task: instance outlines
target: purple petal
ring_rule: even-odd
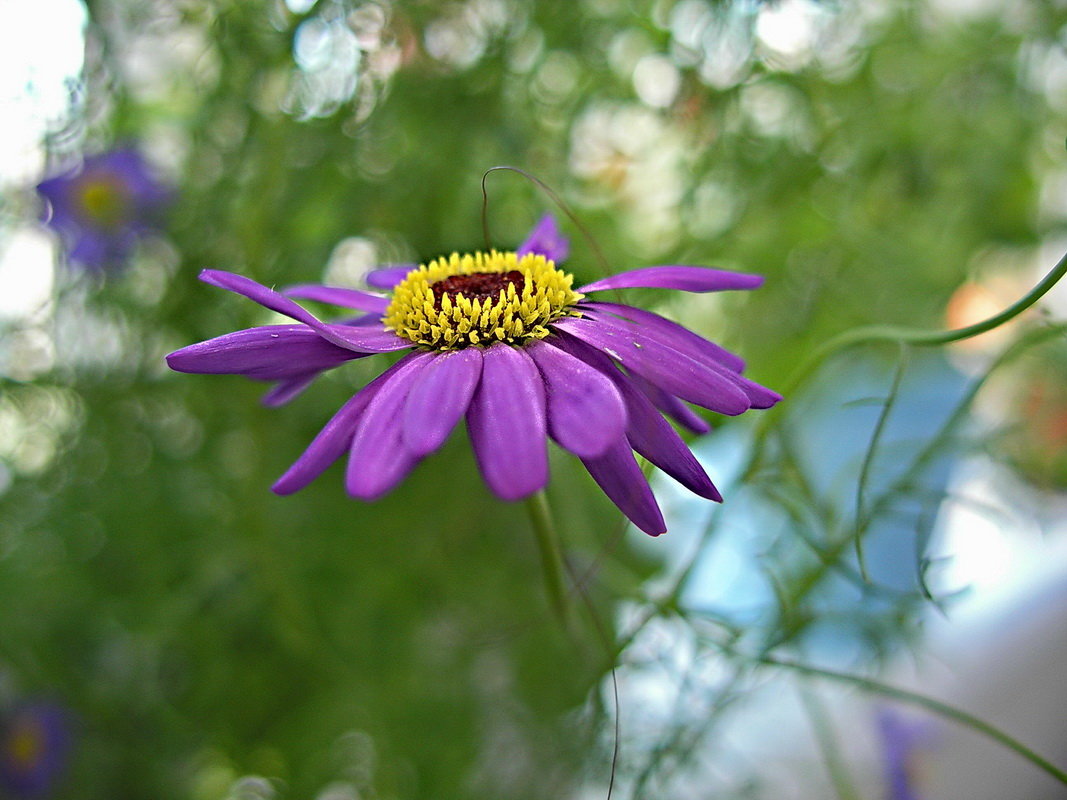
[[[752,408],[759,409],[764,409],[771,408],[783,399],[780,394],[749,379],[739,375],[736,379],[737,384],[745,393],[751,402]]]
[[[372,382],[347,401],[319,433],[304,452],[275,483],[272,487],[273,492],[280,495],[287,495],[302,489],[322,473],[349,448],[358,419],[379,387]]]
[[[306,375],[287,379],[280,381],[261,398],[261,403],[268,407],[278,407],[289,402],[306,389],[315,379],[319,373],[313,372]]]
[[[727,371],[717,372],[706,363],[699,362],[645,334],[638,328],[626,328],[584,318],[566,318],[553,324],[554,328],[568,333],[603,351],[634,372],[645,377],[670,393],[716,412],[728,415],[738,415],[751,408],[751,403],[745,393],[726,377]]]
[[[691,354],[699,353],[703,357],[716,361],[732,371],[739,373],[744,369],[744,360],[736,355],[679,324],[653,312],[627,305],[601,301],[582,303],[581,308],[605,312],[615,316],[624,318],[657,331],[673,340],[675,348]]]
[[[553,437],[561,446],[580,457],[593,457],[601,455],[623,434],[626,424],[626,410],[623,399],[610,379],[584,362],[545,341],[537,341],[527,346],[524,351],[533,358],[545,380],[549,429]]]
[[[286,296],[316,301],[341,307],[361,310],[384,314],[390,302],[389,298],[355,289],[339,287],[333,287],[315,284],[303,284],[290,287],[283,291]]]
[[[916,785],[916,760],[937,741],[929,724],[922,724],[904,717],[892,708],[886,707],[878,710],[876,718],[882,748],[884,776],[889,800],[921,800],[921,795]]]
[[[569,253],[569,240],[561,234],[555,219],[552,215],[546,214],[540,220],[517,250],[517,255],[521,256],[530,253],[540,254],[557,263],[564,261]]]
[[[36,190],[52,207],[53,212],[61,208],[67,211],[70,185],[72,181],[72,175],[68,174],[54,176],[43,180],[37,184]]]
[[[116,266],[122,263],[129,255],[135,243],[135,238],[104,233],[97,229],[85,226],[64,234],[69,246],[68,255],[71,261],[91,268]]]
[[[365,277],[366,283],[372,287],[387,290],[392,289],[405,278],[407,274],[419,265],[414,264],[402,264],[394,266],[369,271]]]
[[[316,329],[323,324],[310,313],[287,297],[245,276],[221,270],[203,269],[199,275],[200,280],[211,285],[231,291],[246,297],[263,306],[278,313],[285,315]]]
[[[548,469],[544,389],[542,379],[533,361],[523,351],[498,342],[483,351],[483,376],[467,413],[467,424],[475,456],[486,483],[497,496],[505,500],[517,500],[543,488],[548,480]]]
[[[267,308],[302,322],[315,330],[326,340],[342,347],[360,352],[387,352],[413,347],[411,342],[380,326],[348,326],[323,323],[289,298],[280,293],[266,287],[247,277],[219,270],[203,270],[199,277],[204,282],[242,295]]]
[[[239,374],[262,380],[282,380],[314,371],[329,369],[349,360],[367,355],[333,345],[326,341],[313,330],[304,325],[274,325],[241,330],[182,348],[168,355],[166,359],[171,369],[179,372],[205,374]]]
[[[686,444],[674,429],[638,391],[624,393],[631,421],[627,429],[627,437],[632,447],[649,461],[698,496],[717,502],[722,502],[722,496]]]
[[[680,325],[657,314],[631,306],[606,302],[582,303],[582,312],[593,318],[619,324],[619,318],[636,323],[647,334],[659,339],[662,343],[716,369],[713,364],[720,365],[731,373],[739,374],[745,365],[741,358]],[[659,408],[696,433],[706,433],[711,427],[677,398],[636,375],[636,383]],[[780,397],[746,379],[726,375],[729,379],[745,392],[754,407],[759,408],[774,404]]]
[[[354,497],[368,501],[379,498],[397,485],[419,461],[419,457],[409,452],[403,445],[401,415],[410,390],[426,367],[433,362],[436,354],[420,350],[398,364],[398,368],[381,387],[360,419],[351,446],[346,478],[346,490]]]
[[[678,326],[673,327],[655,324],[632,322],[597,309],[592,303],[590,307],[582,306],[582,313],[607,328],[621,331],[625,336],[635,337],[646,344],[650,340],[654,340],[664,347],[691,359],[736,387],[746,395],[752,408],[769,408],[782,399],[780,395],[747,379],[723,365],[715,355],[702,346],[712,344]]]
[[[685,266],[673,265],[640,268],[620,273],[580,287],[577,291],[585,293],[612,289],[635,288],[663,288],[694,292],[706,292],[758,288],[763,282],[763,276],[697,266]]]
[[[657,536],[667,531],[662,515],[650,488],[627,443],[625,438],[620,438],[601,456],[581,460],[593,478],[612,501],[639,529],[653,536]]]
[[[482,372],[482,351],[475,347],[439,354],[421,373],[408,395],[403,411],[403,442],[408,451],[417,456],[425,456],[442,445],[458,421],[466,413]]]
[[[628,418],[627,437],[632,448],[695,494],[720,503],[721,495],[685,443],[671,425],[659,414],[646,396],[635,386],[632,378],[623,375],[603,353],[572,337],[560,340],[560,346],[585,361],[611,379],[625,400]]]
[[[347,317],[337,320],[336,324],[347,326],[365,326],[378,328],[381,324],[381,315],[372,313],[360,314],[353,317]]]
[[[710,424],[696,413],[678,398],[664,391],[639,375],[633,374],[628,376],[630,381],[661,411],[692,432],[698,434],[708,433],[711,429]]]
[[[276,482],[272,488],[275,493],[282,495],[291,494],[305,487],[344,453],[350,446],[360,417],[378,391],[408,361],[418,354],[411,354],[392,366],[350,398],[318,434],[305,451]]]
[[[361,353],[380,353],[396,351],[413,348],[413,342],[397,335],[380,324],[358,323],[354,325],[326,324],[318,331],[328,340]]]

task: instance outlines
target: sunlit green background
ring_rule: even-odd
[[[663,263],[704,264],[765,274],[766,287],[741,297],[629,293],[745,356],[753,378],[781,390],[808,353],[834,334],[867,322],[936,327],[975,321],[945,318],[948,301],[964,283],[986,287],[994,310],[1018,298],[1059,256],[1049,244],[1066,233],[1067,7],[1059,2],[623,0],[401,2],[341,0],[87,1],[84,66],[62,117],[50,119],[39,149],[3,185],[0,248],[37,228],[34,183],[50,171],[117,144],[138,144],[175,192],[164,230],[143,240],[124,272],[100,280],[82,274],[57,251],[51,299],[4,312],[0,361],[0,669],[5,696],[48,696],[69,707],[77,737],[73,758],[56,798],[314,798],[603,798],[612,762],[614,704],[603,638],[584,611],[569,636],[551,614],[523,506],[498,503],[483,486],[462,434],[384,500],[369,506],[346,498],[337,466],[295,497],[277,498],[268,489],[351,392],[383,368],[384,357],[346,365],[281,410],[259,405],[263,386],[235,377],[177,375],[166,370],[162,355],[182,345],[271,320],[263,308],[195,280],[204,266],[236,271],[269,285],[311,282],[357,285],[367,268],[483,246],[481,181],[486,168],[507,163],[536,174],[572,207],[613,270]],[[575,460],[554,452],[550,493],[568,556],[581,572],[595,565],[587,589],[604,631],[624,630],[620,606],[645,613],[672,534],[647,546],[618,516]],[[675,779],[699,759],[686,738],[623,747],[617,797],[765,797],[756,764],[750,782],[706,794]],[[580,281],[601,274],[593,247],[537,187],[512,172],[487,177],[490,245],[513,248],[544,211],[556,211],[573,243],[569,265]],[[891,603],[852,665],[884,654],[922,607],[916,582],[907,603]],[[861,352],[884,394],[896,352],[890,346]],[[774,617],[764,643],[790,642],[807,607]],[[21,266],[6,258],[0,292],[17,295],[19,269],[51,270],[48,260]],[[18,25],[20,2],[0,4],[1,25]],[[751,429],[757,412],[726,425]],[[623,742],[643,733],[623,725]]]

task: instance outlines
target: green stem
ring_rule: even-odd
[[[801,701],[808,715],[823,755],[827,770],[839,800],[860,800],[860,796],[854,785],[838,746],[829,716],[817,694],[809,686],[801,686],[799,690]]]
[[[986,722],[964,711],[955,708],[933,698],[878,682],[872,679],[764,655],[755,659],[760,663],[792,670],[806,675],[829,679],[855,686],[864,690],[907,703],[917,705],[967,727],[992,739],[1011,750],[1062,783],[1067,784],[1067,772],[1053,764],[1017,740]]]
[[[814,351],[798,370],[792,384],[798,384],[815,367],[835,352],[862,343],[885,341],[893,341],[918,346],[936,346],[966,339],[988,332],[1011,320],[1033,305],[1057,284],[1067,272],[1067,254],[1065,254],[1040,282],[1018,301],[995,315],[975,324],[951,330],[917,330],[905,327],[885,325],[866,326],[849,330],[826,341]]]
[[[860,344],[890,341],[921,347],[942,345],[976,336],[1001,326],[1032,306],[1055,286],[1067,272],[1067,254],[1065,254],[1047,274],[1023,297],[1002,311],[980,322],[960,328],[948,330],[917,330],[901,326],[875,325],[850,329],[825,341],[810,354],[793,373],[792,377],[781,391],[784,397],[791,397],[825,360],[836,353]],[[755,427],[753,450],[757,450],[772,429],[776,419],[787,404],[783,403],[761,415]],[[754,458],[750,463],[747,472],[751,472],[757,465],[758,459]]]
[[[536,538],[541,559],[547,594],[555,612],[559,619],[566,624],[567,616],[567,595],[564,588],[563,577],[563,559],[558,537],[553,521],[550,506],[545,492],[541,490],[527,498],[526,506]]]
[[[977,323],[957,329],[927,331],[895,326],[883,325],[867,326],[847,331],[829,340],[815,353],[816,358],[824,351],[829,352],[861,342],[893,340],[918,346],[931,346],[945,344],[973,337],[992,330],[1009,321],[1033,305],[1052,288],[1067,272],[1067,254],[1065,254],[1040,282],[1018,301],[995,315]]]
[[[865,582],[870,582],[863,550],[865,492],[871,468],[888,419],[899,393],[904,373],[906,369],[908,351],[905,345],[900,343],[900,355],[890,390],[880,412],[861,466],[858,478],[855,505],[854,536],[854,548],[861,576]]]

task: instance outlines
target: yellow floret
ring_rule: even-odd
[[[412,342],[437,350],[452,350],[474,345],[489,345],[499,341],[514,345],[549,335],[548,325],[559,318],[573,314],[573,306],[584,297],[571,288],[573,277],[557,268],[554,262],[537,253],[520,256],[513,252],[493,251],[487,253],[459,254],[438,258],[412,271],[394,288],[392,300],[384,315],[384,325]],[[454,276],[481,273],[506,273],[520,271],[525,281],[521,294],[510,284],[494,298],[470,299],[462,294],[442,295],[438,308],[432,288],[434,284]]]

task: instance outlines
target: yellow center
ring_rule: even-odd
[[[40,724],[33,720],[29,720],[23,726],[16,729],[11,735],[7,744],[8,754],[14,763],[22,768],[28,768],[37,763],[43,754],[45,734]]]
[[[94,177],[83,180],[78,189],[82,211],[89,220],[103,227],[115,227],[121,223],[126,214],[127,204],[126,194],[123,187],[115,181],[105,177]]]
[[[384,325],[412,342],[437,350],[452,350],[474,345],[489,345],[498,341],[515,344],[548,336],[550,322],[574,313],[572,308],[583,296],[571,289],[573,277],[557,268],[553,262],[542,255],[492,251],[439,258],[410,272],[394,289],[393,298],[384,315]]]

